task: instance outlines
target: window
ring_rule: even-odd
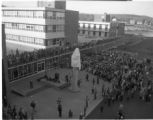
[[[35,38],[35,44],[42,45],[44,45],[44,40],[39,38]]]
[[[56,12],[56,19],[64,19],[64,13]]]
[[[96,26],[96,29],[99,29],[100,25],[98,23]]]
[[[27,37],[27,42],[30,43],[34,43],[34,38],[30,37]]]
[[[19,36],[15,35],[12,35],[12,39],[16,41],[19,41]]]
[[[56,30],[57,32],[61,32],[64,31],[64,26],[62,25],[57,25],[56,27],[57,29]]]
[[[3,15],[6,16],[12,16],[13,17],[18,15],[18,12],[16,11],[9,11],[7,10],[3,12]]]
[[[102,25],[102,29],[105,29],[105,25]]]
[[[85,28],[88,28],[88,24],[85,24]]]
[[[52,32],[53,30],[53,26],[49,25],[51,26],[47,26],[47,32]]]
[[[19,36],[16,35],[6,34],[6,39],[11,40],[19,41],[17,40],[19,40]]]
[[[56,39],[53,39],[53,43],[52,41],[53,45],[56,45]]]
[[[26,11],[26,17],[33,17],[33,11]]]
[[[18,15],[17,11],[11,11],[11,15],[12,14],[11,16],[16,16]]]
[[[105,32],[105,37],[107,37],[107,32]]]
[[[105,26],[105,31],[109,30],[108,29],[108,26]]]
[[[56,25],[53,25],[53,32],[56,32]]]
[[[64,31],[64,25],[61,25],[61,31]]]
[[[32,25],[26,25],[26,30],[29,30],[34,31],[34,26]]]
[[[6,34],[6,39],[11,40],[12,39],[12,35],[10,34]]]
[[[53,12],[49,11],[47,11],[47,18],[53,19]]]
[[[39,18],[44,18],[44,11],[35,11],[34,13],[34,17]]]
[[[28,11],[18,11],[18,16],[21,17],[27,17],[27,13],[26,12]]]
[[[85,30],[84,31],[83,29],[82,34],[85,34]]]
[[[5,27],[8,28],[12,28],[12,24],[10,23],[5,23]]]
[[[79,25],[81,29],[83,26],[83,24],[81,23]]]
[[[26,29],[26,25],[24,24],[19,24],[19,29],[25,30]]]
[[[56,12],[53,12],[53,19],[56,19]]]
[[[61,25],[57,25],[56,28],[56,32],[60,32],[61,30]]]
[[[93,36],[97,35],[96,34],[95,30],[94,32],[93,30]]]
[[[26,37],[22,36],[20,36],[20,41],[25,42],[26,42]]]
[[[12,23],[12,27],[13,29],[17,29],[18,27],[17,23]]]
[[[94,26],[94,24],[90,24],[90,28],[93,28]]]
[[[101,32],[99,32],[99,36],[101,36]]]
[[[45,27],[40,25],[35,25],[34,27],[36,28],[33,28],[37,31],[44,32],[45,31]]]

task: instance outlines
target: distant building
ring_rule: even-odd
[[[95,36],[96,37],[109,37],[109,33],[110,23],[106,22],[97,22],[83,21],[79,21],[79,35],[91,36],[91,37]]]
[[[144,23],[141,21],[137,21],[137,25],[142,25]]]
[[[111,17],[110,14],[105,13],[103,14],[81,14],[83,13],[79,14],[79,20],[82,21],[88,21],[101,22],[110,22],[111,21]]]
[[[115,22],[97,22],[83,21],[79,21],[79,35],[82,35],[90,37],[100,37],[104,38],[113,37],[117,37],[123,35],[124,35],[124,33],[125,23]]]
[[[130,22],[131,25],[135,25],[136,23],[137,22],[133,19],[131,19]]]
[[[117,20],[114,16],[114,18],[112,18],[112,22],[117,22]]]

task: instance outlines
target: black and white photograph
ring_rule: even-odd
[[[1,114],[0,119],[5,120],[17,120],[74,119],[78,120],[85,119],[111,119],[115,120],[136,119],[153,119],[153,0],[75,0],[1,0],[1,7],[1,73]]]

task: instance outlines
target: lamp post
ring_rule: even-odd
[[[8,61],[6,53],[7,53],[6,48],[6,39],[5,30],[5,26],[6,25],[2,24],[2,87],[3,91],[2,92],[2,96],[4,101],[2,102],[6,102],[7,100],[7,104],[9,102],[10,94],[9,80],[8,77]]]

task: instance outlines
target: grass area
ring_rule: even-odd
[[[137,53],[138,54],[138,58],[141,59],[145,58],[149,58],[153,59],[153,38],[141,38],[139,40],[141,39],[141,41],[139,42],[134,41],[126,44],[117,48],[119,50],[131,52]],[[134,43],[135,42],[137,43]]]

